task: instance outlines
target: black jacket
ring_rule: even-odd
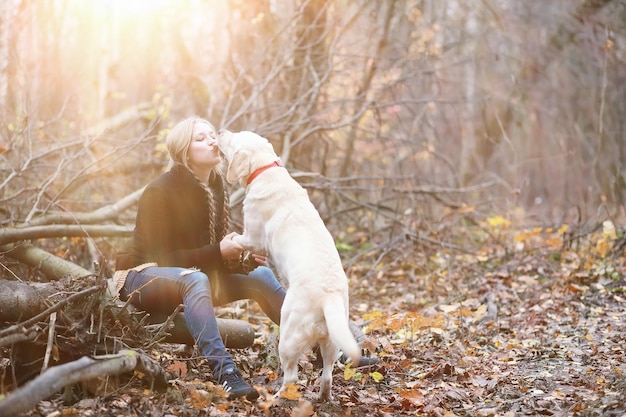
[[[135,229],[131,240],[126,248],[118,253],[116,263],[116,270],[128,269],[149,262],[155,262],[160,266],[196,267],[206,272],[217,269],[222,271],[224,267],[219,247],[220,235],[217,243],[210,243],[210,227],[209,216],[216,215],[210,211],[206,191],[184,166],[174,166],[171,170],[163,174],[148,185],[139,200]],[[215,207],[218,213],[222,211],[222,207]],[[224,204],[221,198],[219,203]]]

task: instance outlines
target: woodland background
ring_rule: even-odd
[[[626,185],[626,2],[622,0],[477,0],[473,1],[439,0],[151,0],[5,0],[0,3],[0,271],[1,282],[48,282],[67,278],[67,271],[45,266],[49,261],[24,254],[35,247],[102,277],[111,276],[115,251],[133,229],[134,203],[143,187],[168,164],[163,139],[172,125],[191,114],[206,117],[218,128],[253,130],[269,138],[294,177],[304,185],[337,241],[353,286],[354,316],[382,340],[397,340],[397,324],[374,317],[398,318],[397,314],[413,313],[400,327],[420,321],[409,344],[395,352],[406,360],[408,350],[423,349],[420,336],[458,347],[458,332],[435,321],[442,313],[477,316],[505,300],[502,278],[517,296],[529,287],[545,302],[545,288],[562,287],[564,306],[575,296],[585,312],[590,308],[582,297],[594,288],[599,308],[613,305],[609,318],[623,317],[623,214]],[[440,394],[411,381],[395,403],[405,412],[462,413],[465,394]],[[468,384],[501,398],[499,413],[546,407],[555,400],[521,404],[499,393],[489,378]],[[9,346],[2,347],[3,395],[14,389],[16,350]],[[444,379],[466,375],[440,357],[418,373]],[[382,378],[394,392],[407,373],[384,368],[369,380]],[[560,409],[571,413],[589,411],[589,397],[573,398]],[[622,392],[623,358],[609,367],[616,377],[612,392]],[[233,214],[237,225],[242,192],[232,189]],[[607,397],[599,397],[598,414],[616,405]],[[29,315],[24,311],[4,319],[4,324],[18,323]],[[475,304],[452,309],[460,294]],[[537,348],[491,340],[488,346]],[[383,356],[393,347],[377,344],[370,349]],[[352,397],[353,404],[368,404],[364,397]],[[528,317],[509,312],[522,325]],[[620,319],[609,327],[623,330]]]

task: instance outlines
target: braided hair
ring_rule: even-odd
[[[205,123],[215,130],[212,124],[206,120],[198,117],[189,117],[176,124],[170,131],[166,138],[166,144],[170,157],[169,167],[176,165],[183,165],[193,175],[206,192],[207,204],[211,214],[209,218],[209,243],[218,244],[227,233],[230,225],[229,196],[226,187],[218,169],[213,169],[207,182],[202,180],[194,173],[188,163],[188,149],[193,137],[194,126],[199,123]],[[258,266],[248,252],[242,252],[241,257],[237,260],[225,262],[225,267],[232,272],[238,272],[247,273]]]
[[[207,204],[210,211],[209,222],[210,244],[218,244],[226,234],[229,226],[229,206],[228,194],[221,177],[215,170],[211,173],[208,182],[200,179],[191,168],[188,163],[188,152],[189,146],[192,141],[194,128],[199,123],[207,124],[214,132],[216,130],[211,123],[204,119],[197,117],[189,117],[176,124],[170,131],[166,138],[166,144],[170,157],[170,168],[175,165],[182,165],[190,172],[206,192],[207,200]]]
[[[228,192],[220,175],[216,174],[211,176],[207,187],[205,187],[211,212],[216,214],[214,216],[210,216],[209,227],[211,234],[210,239],[210,243],[219,243],[227,233],[230,225],[229,198]]]

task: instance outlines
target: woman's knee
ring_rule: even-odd
[[[249,276],[257,280],[265,283],[267,285],[274,286],[279,283],[273,272],[270,268],[263,266],[259,266],[251,272],[250,271]]]
[[[208,290],[210,293],[210,281],[207,275],[200,271],[195,271],[190,273],[184,277],[184,286],[189,290],[193,289],[196,290]]]
[[[273,272],[270,268],[266,267],[257,267],[249,276],[253,274],[255,279],[252,281],[256,282],[254,288],[264,294],[268,297],[274,297],[268,294],[282,294],[283,299],[285,291],[282,285]]]

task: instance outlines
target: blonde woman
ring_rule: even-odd
[[[225,347],[218,330],[213,307],[241,299],[254,299],[273,322],[278,323],[285,291],[269,268],[265,267],[266,259],[263,255],[246,256],[242,247],[233,241],[234,233],[228,233],[228,200],[223,181],[216,169],[222,160],[215,142],[216,131],[209,121],[199,118],[189,118],[178,123],[167,136],[166,144],[171,160],[170,169],[148,185],[140,198],[133,237],[127,248],[118,254],[115,277],[120,299],[126,301],[130,295],[131,303],[141,310],[153,313],[171,313],[179,304],[183,304],[186,323],[201,353],[211,366],[214,378],[229,394],[229,398],[243,397],[255,401],[259,393],[244,380]]]

